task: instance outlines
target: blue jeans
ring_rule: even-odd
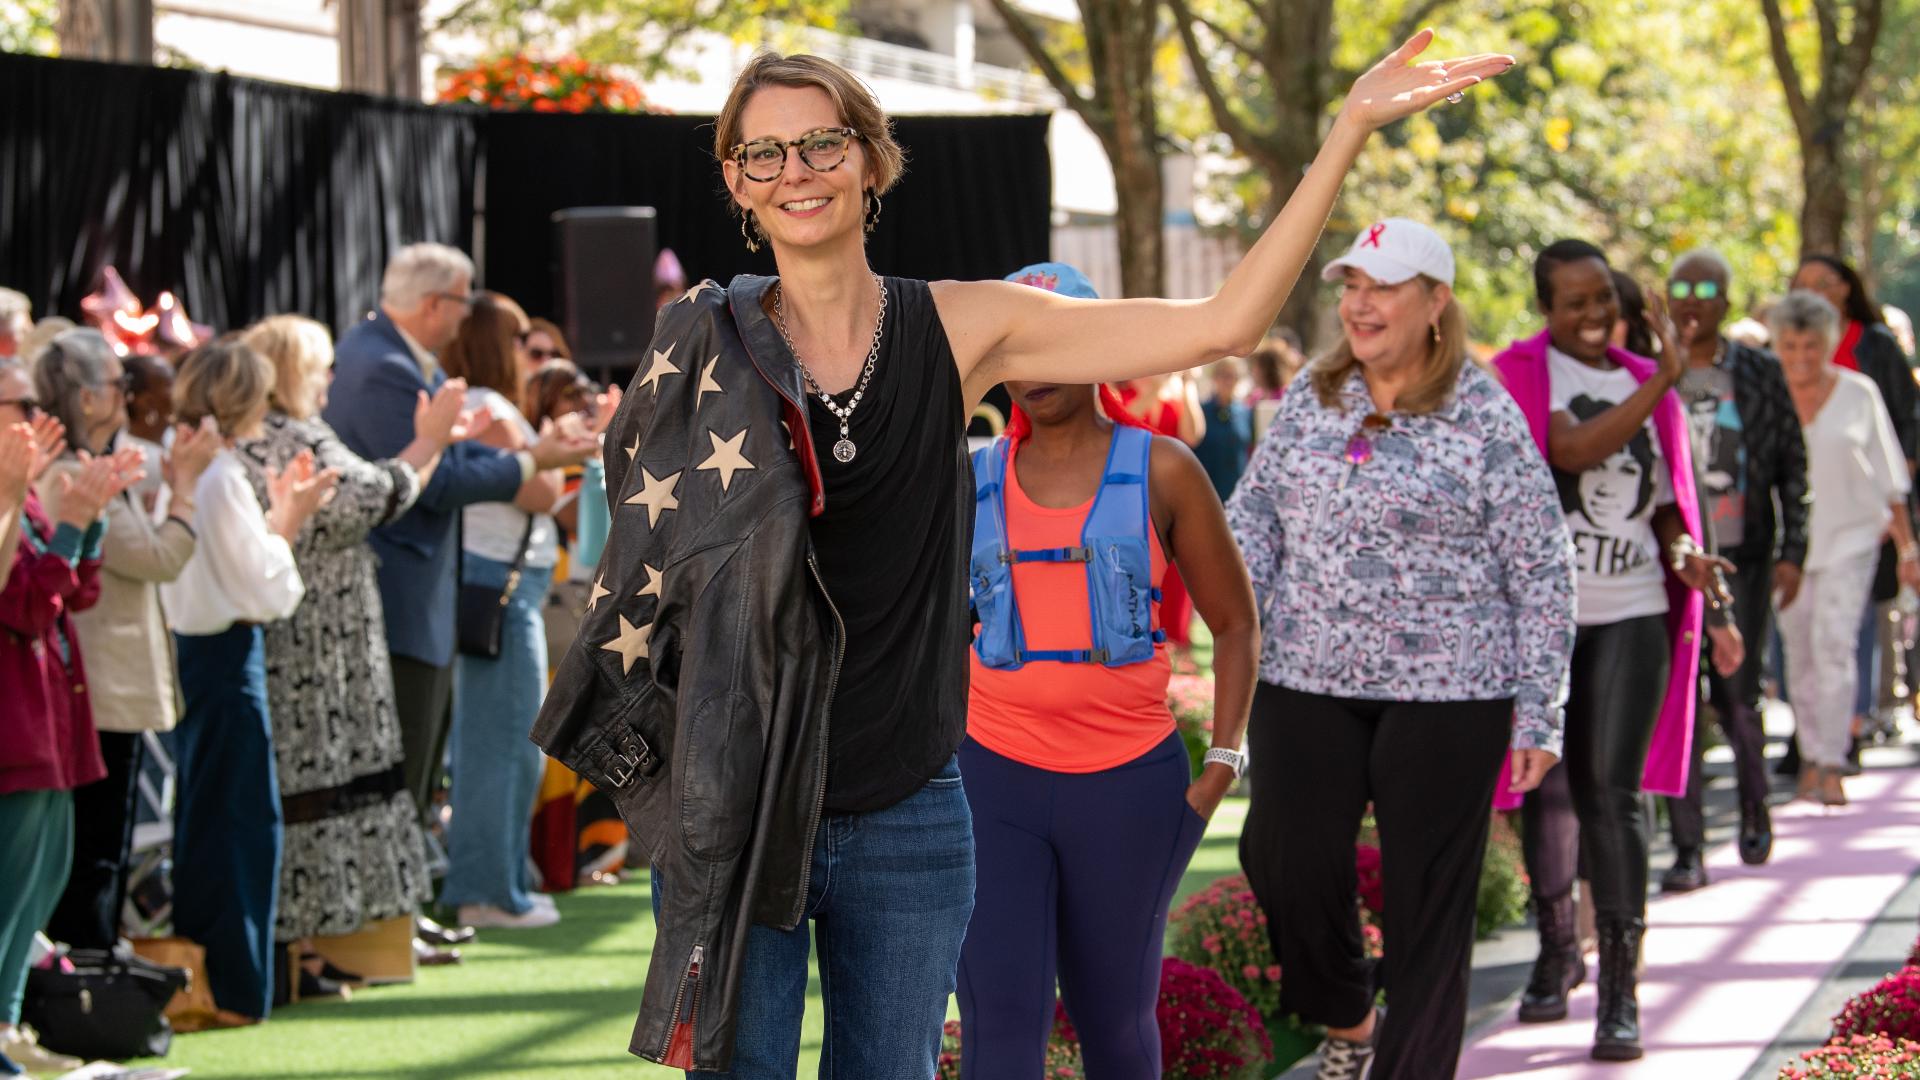
[[[259,626],[237,625],[214,635],[174,635],[184,708],[174,736],[177,789],[173,842],[174,932],[205,947],[209,989],[218,1007],[248,1016],[267,1018],[272,1002],[276,918],[282,847],[281,806],[266,685],[263,637]]]
[[[532,883],[528,862],[531,817],[543,770],[542,753],[527,737],[545,695],[547,652],[541,609],[551,581],[551,568],[525,568],[504,612],[500,655],[492,660],[461,655],[455,657],[453,721],[449,742],[452,775],[449,868],[440,899],[442,905],[488,904],[518,915],[532,908]],[[464,582],[499,589],[505,586],[510,566],[467,552]]]
[[[961,945],[973,907],[975,866],[971,817],[956,760],[907,800],[870,814],[826,814],[818,829],[806,907],[819,949],[819,978],[825,1021],[819,1064],[820,1080],[930,1080],[935,1071],[949,996],[953,993]],[[786,932],[755,924],[748,937],[737,1019],[735,1056],[729,1073],[689,1073],[711,1080],[793,1080],[796,1074],[809,967],[809,931],[804,924]]]

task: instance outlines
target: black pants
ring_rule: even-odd
[[[77,948],[111,949],[120,936],[120,918],[125,895],[143,742],[140,733],[99,732],[97,737],[107,770],[105,778],[74,790],[74,849],[72,870],[58,905],[46,928],[49,937]]]
[[[395,690],[395,706],[401,734],[405,783],[424,821],[432,806],[432,796],[442,777],[447,740],[451,724],[452,666],[436,666],[408,656],[389,654]]]
[[[1648,840],[1641,786],[1650,737],[1666,694],[1671,660],[1664,616],[1655,615],[1578,628],[1572,662],[1563,761],[1552,770],[1565,776],[1528,795],[1523,805],[1523,850],[1536,895],[1552,898],[1570,890],[1583,863],[1593,889],[1595,914],[1602,919],[1644,918],[1648,868]]]
[[[1735,602],[1734,617],[1746,647],[1746,658],[1732,677],[1723,677],[1711,668],[1710,659],[1701,666],[1708,675],[1709,700],[1734,756],[1739,798],[1742,806],[1763,802],[1769,790],[1764,753],[1760,683],[1771,621],[1772,561],[1763,558],[1738,560],[1729,584]],[[1672,840],[1676,847],[1698,849],[1704,845],[1702,740],[1696,732],[1686,798],[1668,798]]]
[[[1242,865],[1265,912],[1282,970],[1282,1009],[1332,1027],[1363,1023],[1375,999],[1375,973],[1365,957],[1357,914],[1355,841],[1368,801],[1372,801],[1382,846],[1386,956],[1378,975],[1394,1006],[1379,1035],[1374,1080],[1415,1077],[1450,1075],[1463,1037],[1478,882],[1489,830],[1492,793],[1511,732],[1512,701],[1405,703],[1343,699],[1298,692],[1262,682],[1257,686],[1248,738],[1250,756],[1258,772],[1240,846]]]

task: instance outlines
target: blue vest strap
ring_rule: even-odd
[[[1091,561],[1091,549],[1085,546],[1031,550],[1016,550],[1002,553],[1002,562],[1020,563],[1031,562],[1066,563],[1085,563]]]

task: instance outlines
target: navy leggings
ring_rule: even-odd
[[[1117,767],[1089,774],[1060,773],[1021,764],[967,740],[958,752],[963,780],[974,818],[977,870],[976,902],[960,957],[958,995],[963,1027],[962,1076],[967,1080],[1041,1076],[1057,984],[1079,1038],[1088,1074],[1106,1080],[1156,1080],[1161,1074],[1161,1047],[1155,1013],[1168,904],[1206,826],[1184,799],[1192,775],[1185,747],[1175,733],[1140,757]]]

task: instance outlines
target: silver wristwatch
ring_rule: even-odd
[[[1244,774],[1248,758],[1246,754],[1239,750],[1220,747],[1215,747],[1208,750],[1203,759],[1203,765],[1216,762],[1224,764],[1231,768],[1236,779],[1241,778]]]

